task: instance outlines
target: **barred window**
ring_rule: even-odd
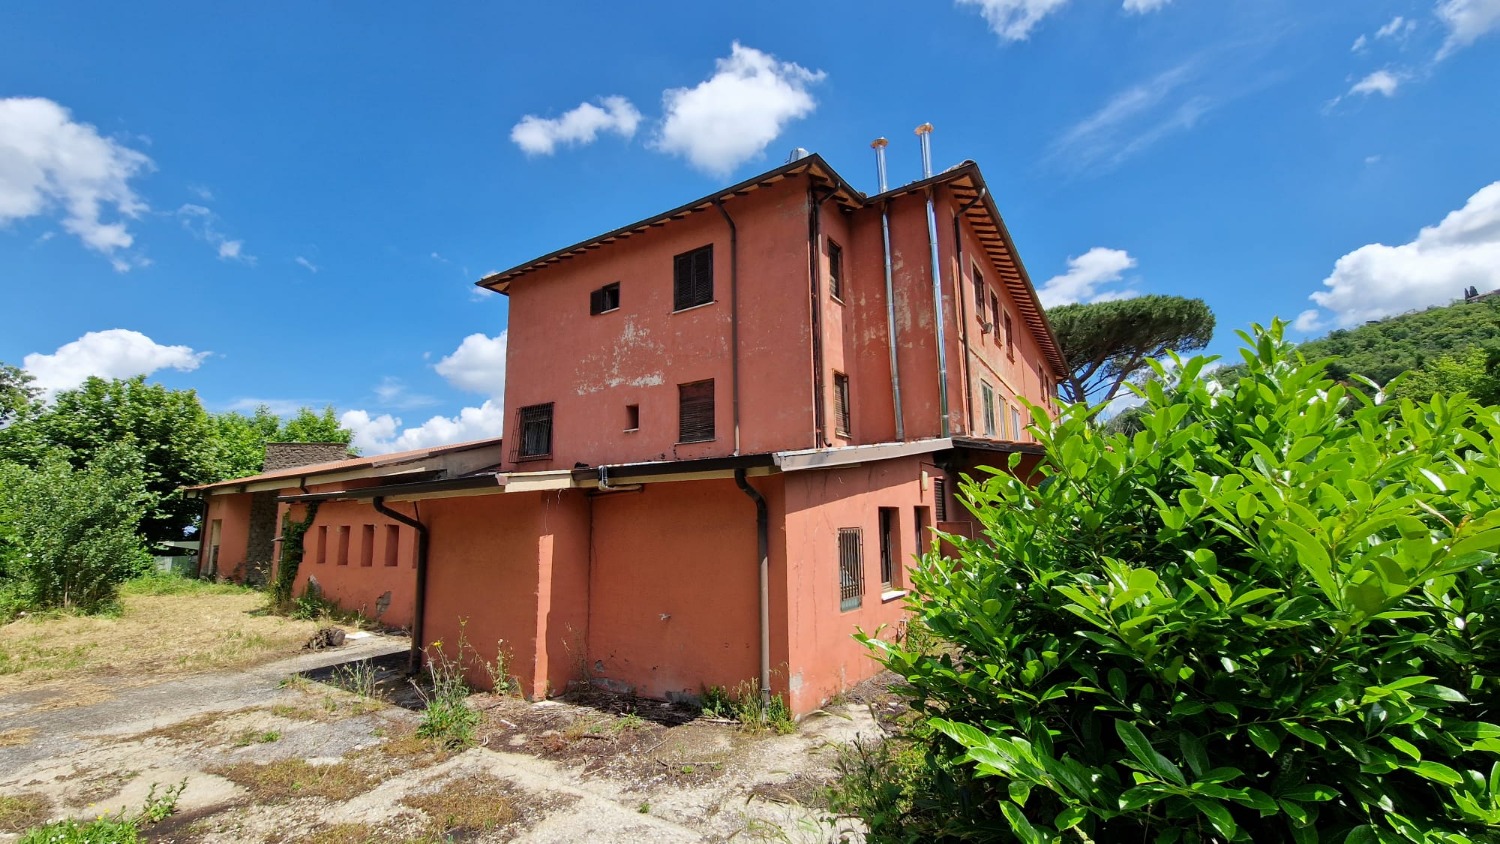
[[[864,589],[862,529],[858,528],[840,528],[838,534],[840,593],[840,610],[845,611],[860,608]]]
[[[715,439],[715,422],[714,381],[711,379],[679,385],[679,442],[686,443],[708,441]]]
[[[518,447],[515,453],[517,459],[537,459],[552,456],[553,403],[523,407],[518,412]]]
[[[711,244],[674,257],[674,310],[681,310],[713,302],[713,251]]]

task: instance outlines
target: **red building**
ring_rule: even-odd
[[[871,197],[854,190],[818,155],[808,155],[691,203],[488,276],[478,284],[510,297],[504,440],[312,466],[205,487],[211,558],[225,575],[245,560],[237,524],[255,490],[276,489],[278,516],[300,518],[318,502],[297,579],[316,577],[325,595],[352,607],[384,605],[382,619],[414,627],[414,645],[456,642],[460,630],[483,655],[504,647],[526,695],[541,696],[581,679],[650,697],[696,696],[703,687],[763,678],[801,715],[878,670],[851,632],[900,629],[909,561],[931,543],[930,528],[968,534],[973,526],[952,497],[962,474],[1021,452],[1028,467],[1039,451],[1026,431],[1030,405],[1050,414],[1064,361],[978,166],[971,162]]]

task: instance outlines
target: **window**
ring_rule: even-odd
[[[372,524],[362,525],[360,553],[360,566],[369,567],[373,566],[375,533],[375,526]]]
[[[986,287],[983,276],[977,263],[972,265],[972,278],[974,289],[974,305],[976,317],[981,324],[985,323]]]
[[[639,405],[626,405],[626,424],[625,431],[634,431],[639,429]]]
[[[710,441],[715,438],[714,380],[710,379],[702,381],[679,385],[679,442],[684,443]]]
[[[827,242],[829,283],[831,295],[836,299],[842,300],[844,295],[842,249],[840,245],[830,239]]]
[[[1010,360],[1014,360],[1015,354],[1015,341],[1013,329],[1012,318],[1007,310],[1003,316],[1003,324],[1007,355]]]
[[[1019,441],[1023,439],[1023,431],[1020,411],[1019,407],[1012,406],[1011,412],[1012,436],[1014,440]]]
[[[835,433],[839,436],[847,438],[851,437],[851,418],[849,380],[847,375],[835,372],[833,377],[834,385],[835,417]]]
[[[1001,314],[998,296],[991,292],[990,297],[992,318],[991,323],[995,341],[998,343],[1000,338],[1000,324]]]
[[[840,597],[840,610],[847,611],[860,607],[864,590],[863,577],[863,559],[862,530],[858,528],[839,528],[838,535]]]
[[[929,520],[927,507],[918,506],[914,508],[915,550],[917,556],[922,557],[927,553],[929,540],[928,529]]]
[[[338,527],[337,540],[337,551],[336,564],[340,566],[347,566],[349,563],[350,531],[350,526],[346,525],[342,525]]]
[[[674,310],[678,311],[713,302],[713,259],[712,244],[674,257]]]
[[[996,436],[995,423],[996,419],[995,412],[995,396],[994,389],[987,383],[981,380],[981,390],[983,409],[983,418],[985,435],[992,438]]]
[[[515,455],[517,459],[537,459],[552,456],[553,403],[523,407],[518,412],[518,445]]]
[[[591,292],[590,311],[591,315],[597,315],[618,309],[620,305],[620,282],[614,282]]]
[[[896,537],[898,511],[893,508],[878,508],[880,536],[880,574],[883,593],[891,591],[894,581],[898,543]]]
[[[388,567],[394,567],[398,565],[400,546],[400,527],[396,525],[386,525],[385,532],[384,565]]]
[[[316,538],[315,553],[315,561],[319,564],[323,564],[327,562],[327,541],[328,529],[326,525],[318,526]]]
[[[945,478],[933,478],[933,500],[935,515],[938,522],[948,522],[946,483]]]

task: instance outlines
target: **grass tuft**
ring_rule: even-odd
[[[344,801],[367,791],[374,783],[369,775],[348,762],[341,762],[325,765],[313,765],[303,759],[291,758],[265,764],[245,763],[221,767],[212,771],[248,789],[258,802],[275,803],[302,797],[320,797],[335,801]]]

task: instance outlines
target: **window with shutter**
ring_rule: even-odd
[[[522,407],[518,412],[518,442],[514,455],[516,460],[537,459],[551,457],[552,450],[553,403]]]
[[[1019,407],[1011,407],[1012,427],[1012,436],[1015,441],[1021,441],[1024,437],[1020,411]]]
[[[890,591],[895,583],[896,563],[898,543],[897,536],[898,511],[894,508],[878,508],[880,536],[880,568],[882,591]]]
[[[713,302],[713,255],[712,244],[674,257],[674,310],[682,310]]]
[[[618,309],[620,305],[620,282],[615,282],[591,292],[590,315],[597,315]]]
[[[844,611],[855,609],[861,605],[864,586],[862,531],[860,528],[840,528],[838,534],[839,569],[840,589],[840,609]]]
[[[997,344],[1000,340],[1000,334],[1001,312],[998,296],[992,293],[990,294],[991,312],[991,322],[993,334],[993,338]]]
[[[1003,324],[1008,358],[1014,361],[1015,353],[1015,342],[1011,317],[1008,311],[1003,315]]]
[[[946,486],[946,480],[942,478],[933,478],[933,496],[934,512],[937,522],[948,522],[948,512]]]
[[[836,299],[842,300],[844,295],[842,249],[840,245],[830,239],[827,243],[829,282],[831,295]]]
[[[835,372],[833,377],[834,385],[835,415],[835,433],[839,436],[847,438],[851,436],[851,417],[849,380],[847,375]]]
[[[686,443],[708,441],[715,439],[715,431],[714,380],[702,381],[679,385],[679,442]]]

